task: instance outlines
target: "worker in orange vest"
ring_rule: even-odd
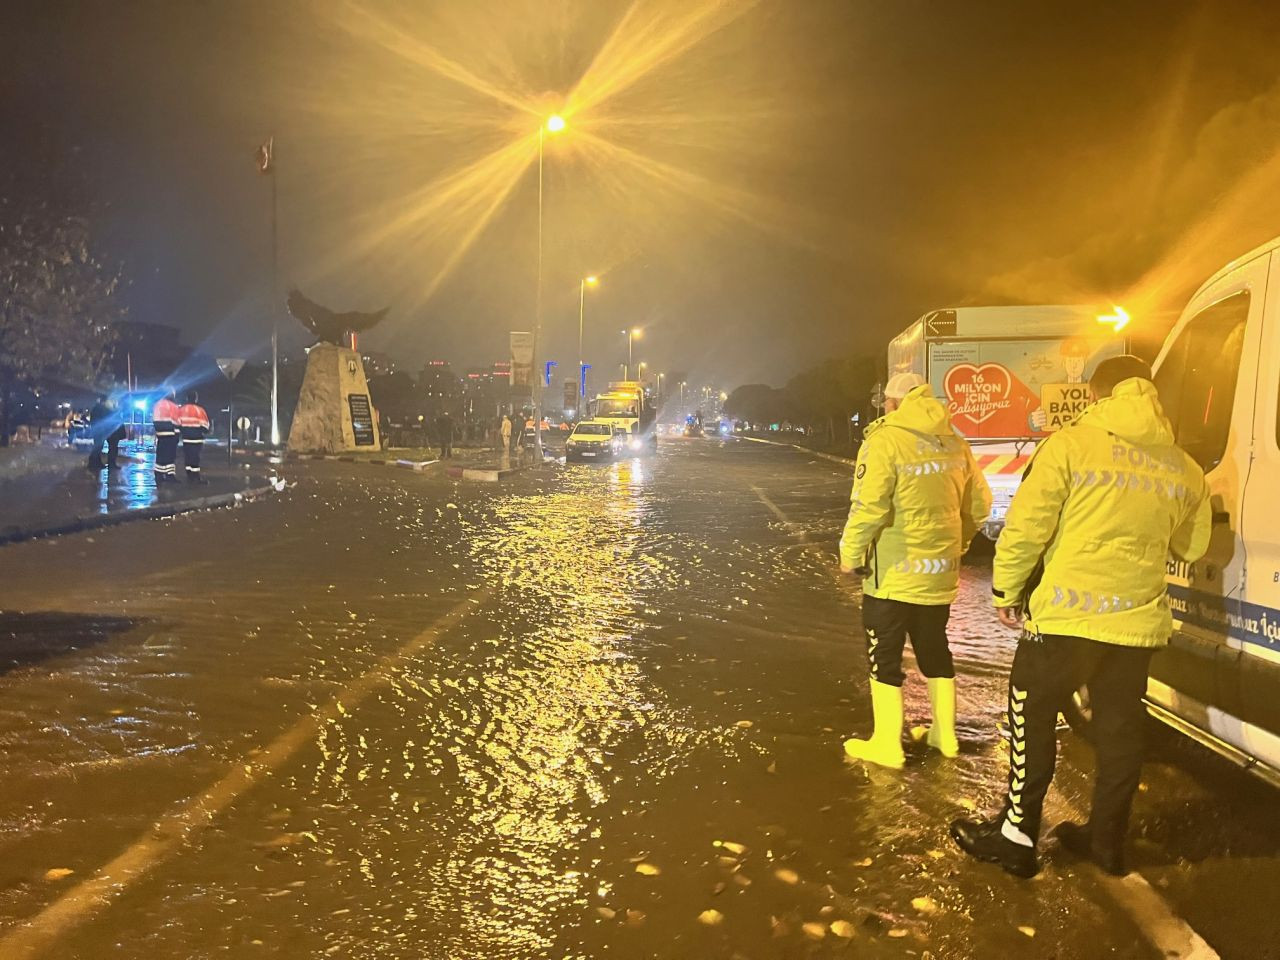
[[[179,422],[182,408],[175,402],[174,390],[170,390],[153,406],[152,417],[156,441],[154,463],[154,473],[157,486],[165,482],[176,482],[176,469],[175,465],[179,436]]]
[[[210,422],[207,412],[198,402],[198,394],[194,391],[189,391],[186,397],[186,403],[179,408],[178,421],[182,443],[184,464],[187,481],[194,483],[208,483],[201,475],[200,459],[205,436],[210,428]]]

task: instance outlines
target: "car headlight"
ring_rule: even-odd
[[[642,441],[638,438],[633,438],[630,442],[630,446],[632,450],[640,450],[642,446]]]

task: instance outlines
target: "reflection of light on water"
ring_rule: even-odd
[[[405,536],[440,542],[479,579],[500,584],[493,606],[478,611],[467,627],[391,675],[384,694],[349,714],[341,710],[315,739],[320,761],[296,787],[324,806],[352,812],[349,823],[326,828],[312,820],[319,843],[333,854],[339,899],[377,897],[364,926],[332,935],[329,945],[352,957],[398,954],[393,946],[422,937],[425,922],[431,938],[414,956],[509,958],[544,956],[564,929],[554,918],[580,915],[601,884],[590,872],[604,826],[600,806],[615,801],[613,784],[639,742],[649,777],[663,777],[673,753],[665,710],[660,713],[630,646],[640,627],[636,614],[645,596],[669,588],[670,567],[653,554],[655,538],[645,522],[651,498],[649,469],[620,464],[566,479],[549,492],[487,499],[481,507],[428,508],[425,523],[418,503],[394,505]],[[326,628],[337,637],[368,625],[338,623]],[[384,952],[370,952],[364,934],[376,936]],[[401,546],[392,538],[383,547],[395,555]]]
[[[122,462],[117,471],[102,470],[99,476],[96,494],[98,514],[108,514],[112,508],[138,509],[152,505],[156,501],[157,491],[150,462],[144,460],[138,461],[127,457],[126,450],[122,447]]]
[[[156,488],[152,474],[145,463],[128,466],[125,482],[127,505],[130,509],[149,506],[155,499]]]
[[[620,461],[615,465],[612,475],[618,487],[627,487],[644,484],[645,474],[643,462],[639,457],[634,459]]]
[[[107,514],[109,511],[109,503],[111,488],[111,483],[110,472],[106,470],[102,470],[99,474],[99,481],[97,495],[99,503],[97,511],[101,514]]]
[[[633,617],[637,590],[651,585],[659,568],[638,555],[641,533],[636,501],[643,492],[643,473],[622,462],[614,467],[615,486],[602,490],[593,479],[593,496],[571,491],[497,502],[494,515],[467,533],[472,555],[506,586],[500,599],[517,623],[501,628],[494,670],[481,678],[482,704],[466,718],[464,748],[452,752],[467,796],[456,798],[466,815],[451,849],[434,869],[431,886],[440,890],[441,912],[461,911],[454,945],[478,951],[487,944],[520,954],[549,948],[557,931],[546,928],[548,912],[583,900],[589,892],[573,851],[600,830],[590,811],[607,800],[610,784],[607,748],[626,732],[645,725],[648,706],[640,690],[641,678],[624,645],[638,626]]]

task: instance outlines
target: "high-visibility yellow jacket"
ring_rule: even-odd
[[[1034,633],[1077,636],[1127,646],[1161,646],[1167,642],[1173,626],[1165,589],[1166,560],[1171,556],[1192,563],[1208,549],[1212,515],[1206,481],[1200,467],[1174,443],[1174,434],[1162,411],[1154,383],[1134,377],[1116,386],[1111,397],[1100,401],[1040,446],[1012,503],[997,548],[993,574],[994,601],[999,607],[1024,606],[1028,612],[1027,628]],[[1042,559],[1044,571],[1037,584],[1031,581]]]
[[[845,571],[864,566],[871,570],[862,581],[865,595],[925,605],[950,604],[957,594],[961,557],[991,508],[991,495],[987,482],[975,462],[969,446],[953,429],[945,406],[932,396],[928,384],[911,390],[896,410],[869,425],[857,461],[849,514],[840,543],[841,565]]]

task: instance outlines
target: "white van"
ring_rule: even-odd
[[[1207,555],[1195,564],[1169,562],[1169,596],[1177,623],[1171,645],[1154,657],[1147,698],[1152,714],[1280,785],[1280,399],[1280,242],[1280,237],[1222,268],[1192,297],[1154,363],[1156,384],[1180,445],[1205,469],[1212,497],[1213,535]]]

